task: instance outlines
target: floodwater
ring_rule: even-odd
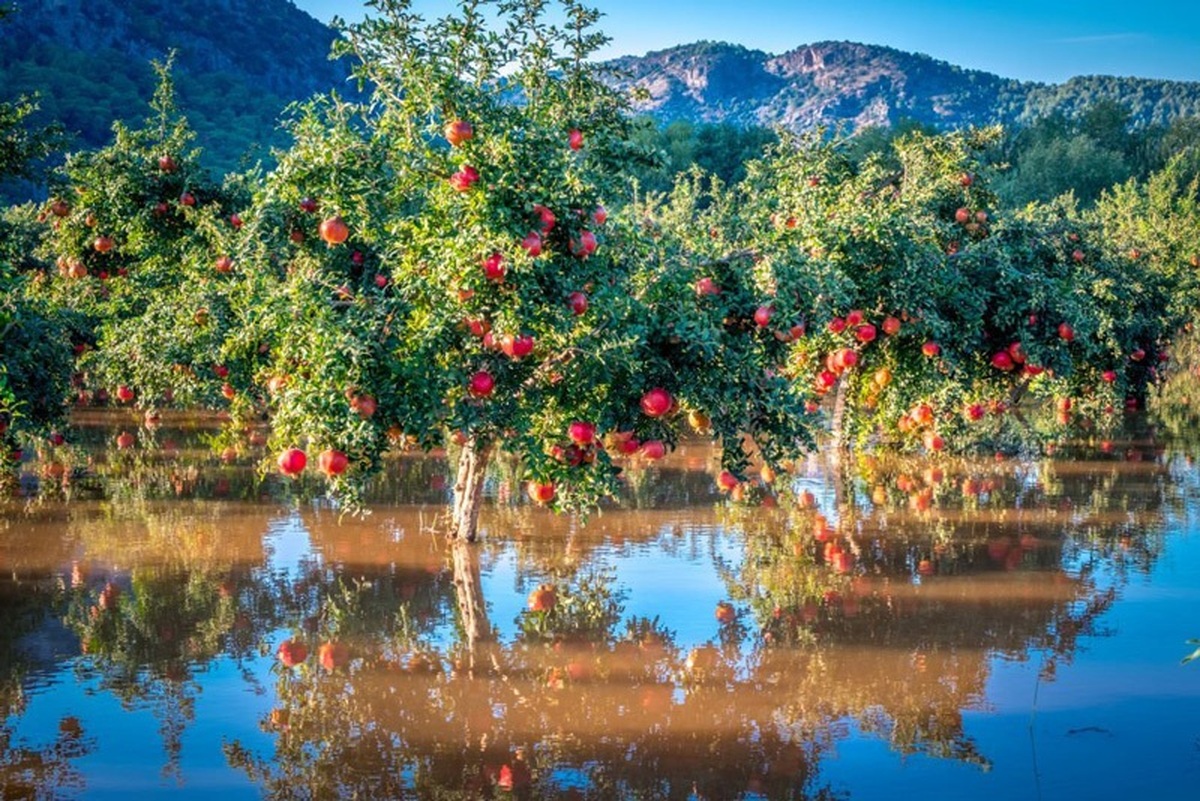
[[[1066,449],[1054,460],[875,464],[871,459],[837,472],[815,458],[733,505],[716,492],[712,451],[694,443],[653,467],[631,466],[624,501],[583,522],[533,508],[501,464],[489,485],[480,544],[455,548],[439,534],[450,482],[444,458],[400,455],[374,490],[367,518],[342,517],[321,498],[319,480],[298,484],[255,473],[262,453],[247,449],[226,463],[212,456],[214,431],[175,426],[148,430],[112,414],[80,421],[69,446],[43,451],[22,463],[18,491],[0,513],[0,785],[2,798],[195,798],[850,799],[1192,799],[1200,796],[1200,661],[1181,664],[1200,638],[1200,474],[1187,452],[1146,437]],[[136,434],[131,448],[115,446],[122,427]]]

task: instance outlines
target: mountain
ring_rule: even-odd
[[[995,122],[1022,123],[1058,110],[1069,115],[1100,99],[1112,99],[1130,108],[1135,123],[1165,123],[1176,117],[1200,115],[1200,83],[1109,77],[1079,77],[1059,85],[1022,82],[887,47],[846,42],[818,42],[777,55],[725,43],[701,42],[606,62],[618,86],[642,93],[636,108],[659,119],[785,127],[800,130],[819,125],[842,125],[854,129],[909,120],[944,128]]]
[[[210,166],[221,173],[234,168],[249,149],[263,154],[269,146],[284,143],[278,124],[281,111],[290,102],[346,85],[347,66],[327,58],[336,33],[286,0],[20,0],[14,12],[0,20],[0,92],[6,100],[22,93],[38,93],[42,120],[58,120],[77,137],[73,146],[94,147],[109,141],[114,119],[139,121],[146,116],[155,81],[150,60],[164,60],[172,49],[177,52],[174,72],[179,104],[196,130]]]
[[[197,132],[209,166],[219,174],[236,169],[246,153],[262,157],[271,146],[287,144],[278,119],[288,103],[336,88],[350,93],[347,64],[327,58],[336,33],[286,0],[19,0],[15,13],[0,18],[0,101],[36,91],[42,107],[40,122],[58,120],[77,136],[71,147],[97,147],[110,140],[113,120],[141,121],[155,85],[150,62],[176,50],[175,75],[179,104]],[[1022,123],[1058,110],[1070,114],[1104,98],[1130,107],[1135,122],[1167,122],[1177,117],[1200,115],[1200,83],[1091,76],[1056,85],[1022,82],[887,47],[841,42],[818,42],[777,55],[726,43],[702,42],[607,62],[619,86],[645,92],[636,108],[665,121],[726,122],[745,127],[781,125],[799,130],[822,124],[857,128],[909,120],[945,128],[987,122]]]

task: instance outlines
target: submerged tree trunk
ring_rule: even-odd
[[[831,426],[832,459],[839,464],[845,460],[850,450],[849,441],[849,433],[846,426],[847,397],[849,389],[847,379],[838,382],[834,403]]]
[[[848,506],[853,504],[853,479],[850,467],[850,438],[846,423],[847,399],[849,389],[848,380],[844,379],[838,383],[831,424],[831,451],[829,457],[829,463],[834,472],[835,503],[840,513],[846,511]]]
[[[452,543],[453,574],[458,606],[469,653],[474,653],[477,644],[490,641],[493,637],[493,631],[487,616],[486,604],[483,595],[478,549],[471,546],[468,540],[460,537]]]
[[[459,457],[452,515],[452,535],[455,540],[466,542],[473,542],[477,539],[479,517],[487,466],[491,453],[491,445],[473,438],[464,445]]]

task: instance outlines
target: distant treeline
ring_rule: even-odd
[[[993,186],[1007,206],[1021,206],[1034,201],[1047,202],[1069,191],[1085,206],[1095,201],[1103,191],[1132,178],[1143,180],[1178,156],[1186,173],[1200,176],[1200,117],[1182,117],[1168,124],[1135,125],[1129,108],[1111,100],[1098,100],[1074,116],[1056,112],[1025,126],[1011,128],[991,156],[999,174]],[[778,139],[770,128],[748,128],[722,123],[695,124],[684,120],[661,125],[646,117],[639,121],[639,142],[656,157],[653,167],[645,168],[639,178],[643,191],[665,191],[671,187],[675,175],[695,165],[729,183],[744,176],[746,162],[760,155],[766,145]],[[904,121],[894,127],[869,127],[845,138],[845,146],[858,162],[873,154],[888,153],[894,140],[914,132],[935,133],[934,127]]]

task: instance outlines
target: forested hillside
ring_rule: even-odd
[[[1009,167],[996,186],[1012,203],[1049,199],[1071,188],[1086,203],[1115,182],[1151,174],[1173,155],[1192,148],[1200,135],[1193,121],[1200,112],[1200,83],[1103,76],[1078,77],[1057,85],[1022,82],[886,47],[845,42],[820,42],[775,55],[727,43],[701,42],[607,62],[611,82],[633,95],[635,113],[644,115],[636,140],[659,159],[639,176],[643,190],[665,190],[679,171],[696,164],[729,182],[741,178],[744,164],[775,138],[778,127],[800,131],[823,125],[855,136],[860,154],[881,150],[897,132],[946,130],[970,125],[1004,124],[1009,133],[995,157]],[[94,149],[109,143],[114,120],[141,122],[156,82],[151,63],[176,52],[173,71],[178,103],[196,134],[205,165],[221,176],[287,142],[279,118],[288,103],[334,89],[349,93],[348,64],[328,59],[335,32],[284,0],[206,0],[91,2],[84,0],[23,0],[0,24],[0,101],[36,94],[41,110],[28,121],[35,126],[61,123],[69,150]]]
[[[98,147],[110,139],[113,120],[140,120],[154,89],[155,78],[150,61],[164,59],[175,50],[175,78],[180,102],[195,129],[209,165],[218,173],[234,169],[246,153],[261,153],[284,141],[278,126],[280,113],[289,102],[345,85],[346,67],[327,58],[335,33],[294,6],[289,0],[120,0],[116,2],[91,2],[87,0],[21,0],[0,24],[0,85],[6,98],[36,93],[41,109],[38,121],[59,121],[74,138],[75,147]]]

